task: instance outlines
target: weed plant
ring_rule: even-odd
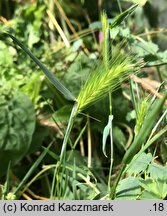
[[[10,31],[3,31],[3,36],[12,39],[15,44],[20,47],[43,72],[46,78],[46,82],[54,92],[57,99],[64,106],[53,117],[56,126],[56,115],[63,119],[60,114],[67,115],[66,111],[70,113],[65,131],[61,131],[61,125],[57,125],[56,130],[63,135],[63,139],[60,151],[54,151],[53,146],[58,143],[61,139],[54,134],[47,137],[47,147],[43,145],[42,152],[33,163],[28,172],[19,180],[14,181],[16,185],[14,188],[11,181],[13,174],[10,173],[14,165],[20,161],[29,151],[32,152],[32,146],[23,154],[20,149],[20,160],[14,163],[15,158],[11,157],[6,166],[6,181],[1,187],[1,199],[15,199],[32,197],[36,199],[130,199],[164,199],[167,195],[167,185],[166,178],[167,170],[166,166],[158,165],[155,161],[156,150],[151,154],[148,149],[157,142],[162,139],[167,131],[166,120],[166,110],[164,109],[167,97],[167,93],[165,89],[165,83],[163,83],[158,94],[159,98],[142,94],[141,88],[130,79],[132,74],[140,78],[143,69],[152,66],[149,62],[145,62],[145,57],[149,58],[147,52],[144,57],[141,55],[141,43],[148,46],[148,43],[139,37],[131,34],[125,37],[125,21],[131,17],[129,16],[140,7],[136,3],[117,16],[110,22],[105,12],[101,13],[101,25],[100,30],[103,36],[101,47],[101,56],[97,61],[96,67],[92,67],[88,76],[85,82],[81,87],[77,96],[54,75],[30,50],[33,46],[32,42],[29,47]],[[115,116],[114,113],[114,91],[119,92],[121,88],[122,83],[126,83],[130,82],[129,92],[131,96],[129,99],[133,106],[136,120],[134,127],[134,136],[130,137],[133,132],[128,124],[117,122],[129,131],[129,142],[127,146],[121,143],[121,136],[126,139],[120,128],[118,130],[121,135],[117,145],[122,149],[123,154],[119,162],[116,162],[116,148],[114,141]],[[101,141],[97,140],[105,161],[108,156],[108,168],[105,170],[101,162],[97,161],[92,155],[94,148],[92,137],[93,137],[93,126],[91,127],[92,121],[96,121],[89,113],[92,107],[105,101],[105,109],[108,105],[105,115],[108,120],[107,125],[103,124],[101,131]],[[70,44],[67,38],[52,14],[51,6],[47,5],[40,10],[46,12],[57,29],[65,45],[69,48]],[[41,179],[42,184],[47,184],[46,195],[36,195],[32,190],[33,184]],[[40,82],[35,93],[34,100],[35,105],[38,105],[39,99],[35,99],[39,96],[42,83]],[[58,9],[62,14],[66,22],[71,26],[71,24],[66,15],[62,10],[61,6],[57,1],[56,5]],[[161,53],[156,54],[149,48],[147,51],[151,57],[157,57],[156,60],[160,60]],[[8,141],[6,146],[11,148],[11,155],[15,153],[16,144]],[[34,127],[34,119],[32,129],[27,120],[27,125],[32,133],[25,136],[31,140]],[[0,152],[9,150],[4,148],[4,137],[0,141]],[[4,106],[8,107],[8,101],[5,97],[5,102],[0,104],[0,109],[4,111]],[[22,91],[29,92],[33,88],[27,85],[22,88]],[[83,145],[86,130],[87,145],[85,154]],[[131,49],[136,43],[140,47],[138,53]],[[79,124],[79,130],[73,138],[73,131]],[[82,48],[87,55],[89,53],[83,43]],[[40,164],[43,164],[42,169],[36,172]],[[16,125],[25,123],[25,121],[19,121]],[[158,72],[160,80],[163,80],[162,75]],[[0,134],[5,134],[7,133],[0,129]],[[47,163],[47,156],[52,162]],[[16,115],[19,116],[19,113],[12,110]],[[80,144],[80,152],[78,152],[78,144]],[[38,82],[36,78],[32,83]],[[28,106],[32,109],[32,103]],[[9,123],[9,131],[12,127]],[[121,39],[126,42],[120,42]],[[156,66],[160,64],[155,62]],[[41,18],[37,21],[41,22]],[[116,35],[119,39],[115,39]],[[152,45],[152,49],[156,48]],[[80,123],[80,115],[82,119]],[[49,104],[52,109],[54,108]]]

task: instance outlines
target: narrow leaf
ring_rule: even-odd
[[[6,200],[6,195],[8,194],[9,190],[10,181],[9,183],[10,177],[10,172],[11,166],[11,162],[10,160],[8,167],[6,178],[6,182],[5,182],[3,191],[2,198],[0,199],[5,200]]]
[[[32,52],[22,43],[12,35],[8,33],[4,33],[6,34],[19,46],[20,46],[22,50],[24,50],[25,53],[29,55],[32,60],[37,64],[46,76],[51,83],[55,86],[58,91],[62,93],[67,100],[76,101],[76,100],[72,93],[59,81],[55,77],[41,62],[38,58],[34,56]]]
[[[155,123],[160,112],[161,111],[166,98],[167,98],[167,92],[166,92],[163,98],[154,102],[155,103],[151,106],[153,107],[151,111],[150,109],[150,112],[143,123],[143,125],[138,134],[134,140],[132,144],[128,150],[125,154],[122,162],[125,164],[129,163],[133,157],[141,147],[144,143],[146,139],[149,136],[152,129]]]
[[[20,183],[15,190],[14,193],[16,195],[19,193],[22,188],[26,183],[27,181],[30,177],[34,171],[35,169],[36,171],[36,169],[43,159],[48,152],[49,149],[53,143],[50,143],[49,145],[41,154],[31,167]]]
[[[119,15],[115,17],[114,21],[110,24],[110,29],[111,29],[121,24],[124,20],[126,18],[133,13],[135,9],[136,9],[138,5],[136,4],[134,5]]]

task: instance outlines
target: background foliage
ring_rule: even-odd
[[[161,0],[161,4],[154,0],[148,0],[144,6],[139,6],[131,13],[118,17],[121,22],[114,24],[114,18],[128,9],[135,1],[125,1],[89,0],[71,1],[38,0],[24,1],[15,0],[11,1],[0,1],[0,117],[0,173],[1,195],[2,199],[46,199],[50,198],[59,199],[111,199],[110,189],[121,167],[122,159],[134,140],[154,106],[152,99],[156,96],[160,98],[164,93],[166,88],[167,72],[166,21],[167,5],[166,0]],[[35,63],[9,38],[2,33],[7,30],[24,44],[52,73],[58,79],[77,97],[89,75],[96,67],[98,61],[102,59],[102,32],[101,13],[104,9],[106,12],[110,27],[110,43],[113,48],[122,41],[126,40],[128,50],[134,54],[136,61],[143,59],[144,64],[137,76],[132,76],[130,80],[123,83],[112,95],[112,113],[114,117],[112,124],[112,133],[114,146],[113,153],[114,161],[111,176],[110,169],[111,161],[109,155],[111,154],[109,137],[106,141],[106,153],[109,158],[105,157],[102,145],[102,139],[110,111],[110,102],[107,96],[92,105],[76,117],[68,142],[66,160],[57,171],[56,165],[60,155],[64,136],[73,104],[60,94],[42,73]],[[142,145],[148,144],[149,148],[135,159],[127,166],[117,187],[115,199],[165,199],[167,195],[167,169],[166,164],[167,160],[166,111],[165,104],[156,121],[163,115],[161,122],[150,132],[149,137]]]

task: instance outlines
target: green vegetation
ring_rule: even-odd
[[[167,55],[165,23],[160,23],[163,19],[163,11],[167,11],[167,7],[162,8],[157,6],[156,1],[136,0],[123,1],[117,0],[112,4],[104,0],[97,5],[97,1],[74,1],[40,0],[26,1],[22,4],[14,0],[13,4],[14,12],[8,2],[4,5],[0,3],[0,63],[1,69],[0,80],[0,199],[85,199],[90,200],[103,199],[124,199],[128,200],[147,199],[166,199],[167,195],[167,108],[167,87],[166,83]],[[2,6],[6,8],[6,11],[1,11]],[[157,16],[153,15],[157,7]]]

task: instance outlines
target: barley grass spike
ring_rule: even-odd
[[[82,88],[77,98],[78,108],[77,112],[79,113],[80,112],[95,102],[99,100],[104,96],[110,91],[113,92],[119,86],[121,82],[127,79],[131,73],[136,73],[139,69],[141,65],[142,64],[138,62],[138,63],[134,62],[135,58],[130,54],[128,54],[122,51],[120,46],[114,51],[113,52],[113,56],[111,62],[109,62],[109,66],[108,70],[105,66],[104,61],[98,64],[97,68],[92,72],[88,78],[88,79]]]

